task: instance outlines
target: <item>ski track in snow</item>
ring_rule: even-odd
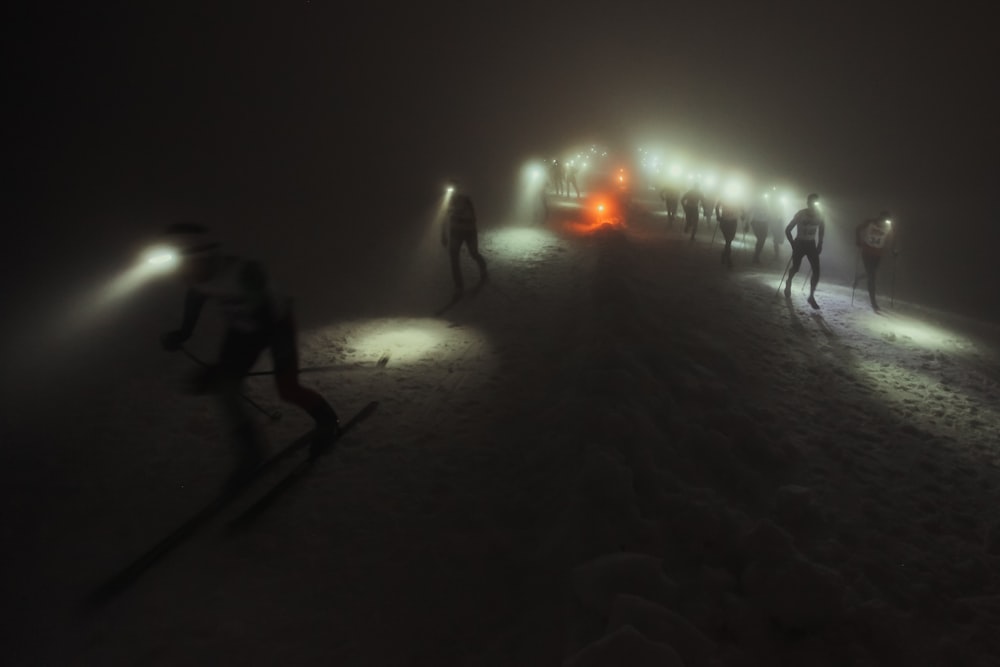
[[[487,229],[481,239],[493,281],[437,319],[429,315],[440,305],[423,293],[426,304],[305,330],[300,337],[302,365],[340,364],[339,370],[302,376],[331,399],[344,418],[373,398],[381,408],[244,532],[227,534],[224,523],[268,486],[263,483],[102,610],[77,615],[74,603],[205,502],[231,462],[212,401],[176,392],[177,357],[159,358],[127,380],[81,396],[73,425],[23,420],[16,454],[5,455],[7,477],[4,543],[23,546],[8,557],[6,643],[19,664],[605,665],[610,664],[764,665],[983,665],[1000,663],[998,468],[1000,368],[995,327],[900,303],[875,316],[859,290],[852,308],[850,288],[819,282],[819,312],[807,307],[798,275],[789,301],[776,292],[786,256],[753,268],[737,242],[734,270],[721,268],[707,228],[693,244],[652,215],[619,229],[578,236],[560,226]],[[409,288],[448,296],[446,257],[437,254]],[[274,447],[308,429],[308,420],[284,405],[284,420],[262,427]],[[247,392],[263,404],[277,404],[268,379],[254,378]]]

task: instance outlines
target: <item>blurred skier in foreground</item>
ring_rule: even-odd
[[[880,312],[876,297],[876,277],[883,253],[892,246],[892,231],[889,211],[882,210],[877,218],[869,218],[860,223],[856,229],[856,241],[865,270],[865,274],[861,276],[856,275],[854,281],[854,288],[862,277],[866,277],[871,306],[875,312]],[[892,249],[893,257],[897,254],[896,250]]]
[[[225,487],[232,488],[247,480],[262,461],[260,437],[241,401],[241,386],[245,377],[265,349],[270,348],[275,370],[275,380],[280,397],[302,408],[316,421],[310,453],[315,454],[335,439],[340,429],[337,413],[321,395],[299,383],[297,336],[291,299],[280,295],[261,264],[234,256],[223,255],[220,244],[209,240],[206,227],[196,223],[178,223],[167,228],[167,238],[177,250],[179,276],[188,285],[181,328],[163,334],[161,341],[166,350],[179,350],[191,336],[206,300],[214,300],[219,304],[226,326],[217,362],[205,368],[196,381],[196,391],[218,393],[231,430],[236,450],[237,465]]]
[[[479,267],[480,286],[486,283],[488,279],[486,263],[478,248],[477,220],[472,200],[467,193],[461,191],[457,182],[453,180],[449,182],[450,193],[441,236],[442,245],[448,247],[452,276],[455,290],[452,299],[460,299],[464,292],[464,283],[460,263],[460,251],[463,244],[467,246],[470,255]]]
[[[791,268],[785,285],[784,296],[790,299],[792,280],[800,267],[802,258],[807,257],[811,269],[810,294],[807,300],[811,307],[819,309],[814,295],[820,274],[820,255],[822,251],[825,228],[825,223],[819,210],[819,195],[814,193],[807,196],[807,207],[797,212],[785,229],[785,234],[792,248]],[[793,240],[792,229],[796,229],[796,235]]]

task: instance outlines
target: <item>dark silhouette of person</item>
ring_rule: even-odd
[[[797,212],[785,228],[785,235],[792,248],[792,265],[785,286],[784,295],[790,298],[792,279],[799,270],[803,256],[809,260],[811,270],[809,304],[815,309],[820,309],[814,296],[820,275],[820,256],[822,251],[825,228],[825,222],[819,210],[819,195],[814,193],[807,196],[807,207]],[[796,235],[793,240],[792,229],[796,230]]]
[[[540,213],[540,222],[544,223],[548,221],[549,217],[548,194],[546,186],[543,181],[537,192],[539,204],[538,210]]]
[[[565,170],[559,159],[554,159],[550,168],[550,182],[557,195],[562,195],[564,191],[565,181]]]
[[[205,366],[193,385],[197,393],[215,393],[220,397],[236,447],[236,468],[225,485],[228,490],[246,481],[262,461],[261,439],[243,406],[241,387],[245,377],[265,349],[270,349],[275,369],[275,381],[281,398],[300,407],[315,420],[311,453],[317,453],[335,439],[339,431],[339,418],[331,406],[318,392],[300,385],[296,326],[291,299],[279,293],[261,263],[222,253],[220,244],[209,239],[207,227],[197,223],[178,223],[168,227],[166,236],[177,251],[179,277],[188,285],[181,327],[162,335],[163,348],[172,351],[180,349],[193,332],[205,303],[210,300],[218,303],[226,325],[217,362]]]
[[[684,233],[690,232],[690,238],[694,242],[699,220],[699,205],[703,198],[702,192],[695,186],[685,192],[681,200],[681,205],[685,214],[685,222]]]
[[[566,171],[566,195],[569,196],[570,192],[570,186],[572,186],[576,193],[576,196],[579,200],[580,194],[577,182],[577,175],[579,171],[579,167],[573,162],[571,162]]]
[[[894,256],[896,252],[892,246],[893,238],[890,215],[888,211],[882,210],[878,217],[865,219],[856,227],[856,241],[865,270],[864,276],[856,276],[854,282],[855,288],[860,277],[866,277],[871,306],[875,312],[880,312],[876,297],[876,280],[879,267],[884,252],[891,249]]]
[[[717,200],[708,193],[703,191],[702,194],[701,205],[706,222],[706,226],[711,230],[711,221],[714,210],[715,212]]]
[[[679,201],[679,196],[676,188],[668,184],[663,187],[660,192],[660,196],[664,200],[667,216],[668,228],[671,230],[676,217]]]
[[[739,221],[745,216],[742,209],[736,202],[734,197],[720,199],[717,203],[715,209],[715,215],[725,242],[721,257],[721,263],[732,269],[731,245],[738,229]]]
[[[769,233],[774,236],[775,257],[778,252],[778,238],[784,235],[773,235],[774,222],[777,217],[773,202],[769,196],[765,195],[751,209],[749,216],[749,225],[755,237],[755,244],[752,262],[756,264],[760,264],[760,256]]]
[[[454,286],[454,298],[460,298],[464,291],[464,286],[460,263],[460,249],[465,244],[471,257],[478,265],[480,276],[480,284],[485,284],[488,278],[487,265],[478,248],[477,218],[471,196],[460,190],[457,182],[451,181],[449,187],[451,188],[441,238],[442,242],[448,249]]]
[[[780,255],[780,246],[784,244],[786,238],[783,231],[784,225],[777,204],[771,202],[772,214],[770,221],[769,233],[771,234],[775,261]]]

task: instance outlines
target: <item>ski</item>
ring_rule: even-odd
[[[329,452],[338,441],[355,427],[373,414],[379,405],[378,401],[372,401],[365,406],[347,422],[342,426],[336,439],[330,443],[319,452],[311,455],[299,463],[262,496],[242,513],[228,523],[228,530],[235,531],[244,528],[267,509],[281,494],[309,471],[321,455]]]
[[[85,600],[87,606],[98,606],[107,602],[127,588],[152,566],[194,533],[205,523],[230,504],[257,479],[292,454],[306,447],[311,440],[312,430],[294,440],[260,464],[248,478],[236,487],[222,491],[206,505],[166,536],[138,557],[90,594]]]

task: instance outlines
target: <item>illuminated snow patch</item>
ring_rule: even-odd
[[[441,337],[434,332],[414,326],[410,326],[369,333],[358,341],[358,348],[363,356],[388,355],[397,360],[411,360],[423,357],[440,342]]]
[[[875,317],[867,318],[863,323],[871,333],[890,341],[907,341],[928,349],[943,350],[956,350],[966,348],[972,344],[971,340],[949,329],[912,318],[893,314],[887,317]]]
[[[445,362],[461,358],[470,350],[475,349],[481,353],[489,348],[486,338],[476,330],[465,327],[451,327],[447,321],[433,318],[384,318],[343,323],[312,331],[302,340],[309,349],[303,356],[350,364],[363,364],[374,363],[387,357],[392,367],[424,361]]]
[[[504,259],[524,259],[543,251],[555,242],[555,236],[545,228],[512,227],[491,232],[487,238],[489,253]]]

